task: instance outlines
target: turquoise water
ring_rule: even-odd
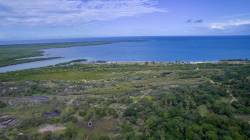
[[[49,57],[62,57],[64,58],[53,60],[49,60],[16,65],[4,67],[0,68],[0,72],[19,70],[31,68],[35,68],[47,66],[78,59],[98,60],[115,61],[156,61],[160,62],[181,61],[215,61],[227,59],[250,59],[250,36],[228,36],[226,37],[137,37],[115,38],[110,38],[98,39],[101,40],[131,40],[128,42],[124,42],[109,44],[105,45],[93,46],[62,48],[56,48],[44,50],[44,54]],[[94,39],[91,40],[95,41]],[[130,41],[135,40],[137,41]]]

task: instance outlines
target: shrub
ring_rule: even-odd
[[[7,104],[1,101],[0,102],[0,108],[3,108],[7,106]]]

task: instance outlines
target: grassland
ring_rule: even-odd
[[[112,64],[83,64],[77,63],[70,65],[67,64],[58,66],[0,74],[0,139],[21,140],[35,140],[39,139],[62,140],[80,140],[84,139],[95,140],[119,140],[123,139],[132,140],[184,139],[211,140],[249,140],[250,134],[250,62],[240,63],[224,62],[216,64],[178,64],[156,63]],[[50,127],[55,129],[46,132],[42,131]],[[88,122],[93,122],[93,126],[89,127]]]

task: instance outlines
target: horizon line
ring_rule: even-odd
[[[248,35],[155,35],[145,36],[141,35],[135,36],[105,36],[87,37],[78,37],[60,38],[50,38],[32,39],[25,39],[7,40],[0,40],[0,45],[11,45],[28,44],[33,44],[40,43],[38,44],[53,43],[57,43],[74,42],[84,42],[84,38],[85,39],[101,39],[118,38],[125,38],[142,37],[247,37],[249,36],[250,38],[250,34]],[[89,40],[87,41],[98,41],[99,40]],[[54,42],[48,42],[50,41],[56,41]],[[82,39],[82,41],[80,40],[78,39]],[[86,42],[87,40],[85,40]],[[100,40],[99,41],[102,41]]]

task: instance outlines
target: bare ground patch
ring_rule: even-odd
[[[54,132],[61,131],[67,129],[62,125],[55,125],[47,124],[49,125],[45,125],[39,128],[38,131],[39,133]]]

